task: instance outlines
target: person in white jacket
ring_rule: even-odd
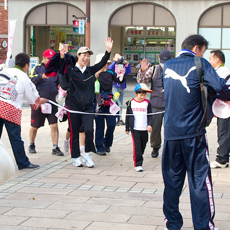
[[[213,168],[225,168],[229,166],[230,141],[230,117],[226,118],[221,118],[217,117],[217,129],[218,143],[219,145],[217,149],[217,153],[215,161],[211,162],[210,167]],[[230,78],[228,81],[227,79],[230,74],[230,72],[226,66],[225,65],[225,57],[224,53],[220,50],[212,50],[210,54],[209,61],[210,63],[216,71],[220,78],[222,78],[226,80],[226,84],[230,84]],[[225,103],[228,105],[228,102],[222,102]]]
[[[32,108],[36,109],[39,107],[39,103],[45,103],[45,100],[40,98],[35,86],[28,77],[26,73],[29,69],[30,64],[30,60],[29,56],[25,53],[19,53],[15,58],[15,64],[14,68],[6,68],[0,72],[0,135],[0,139],[2,134],[3,125],[5,125],[9,138],[15,159],[19,170],[27,168],[37,168],[40,166],[31,163],[26,155],[24,147],[24,143],[21,137],[21,119],[23,98],[24,96]]]

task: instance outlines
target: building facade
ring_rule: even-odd
[[[1,65],[6,58],[7,49],[8,45],[8,10],[5,10],[4,7],[4,0],[0,0],[0,19],[1,23],[0,32],[0,63]]]
[[[97,53],[105,52],[104,41],[107,36],[111,36],[114,41],[114,45],[113,52],[120,52],[130,63],[133,68],[141,57],[146,57],[152,63],[158,63],[158,55],[161,50],[166,49],[170,50],[174,57],[180,49],[181,44],[185,37],[191,34],[198,33],[202,34],[210,43],[209,49],[223,49],[226,56],[228,66],[230,69],[230,43],[227,41],[230,34],[230,2],[226,1],[194,0],[168,0],[154,1],[140,0],[91,0],[90,27],[90,47],[95,53],[91,60],[93,64]],[[57,51],[60,42],[69,44],[69,52],[75,55],[79,46],[85,45],[85,35],[73,32],[73,20],[77,18],[85,20],[86,14],[86,1],[77,0],[75,1],[69,1],[65,0],[61,1],[27,0],[9,0],[9,19],[17,19],[16,28],[13,41],[13,55],[18,53],[24,51],[33,56],[42,57],[42,52],[46,49],[51,48]],[[210,52],[206,52],[206,58]]]

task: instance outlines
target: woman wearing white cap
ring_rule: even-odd
[[[105,66],[109,59],[113,43],[112,39],[108,37],[105,41],[106,50],[105,54],[100,62],[92,66],[87,66],[90,60],[90,56],[94,53],[87,47],[82,47],[79,49],[77,54],[78,60],[76,64],[73,68],[67,67],[66,74],[62,77],[66,77],[69,82],[69,90],[66,99],[66,104],[68,109],[77,111],[81,112],[92,113],[93,111],[94,88],[95,78],[95,73]],[[70,143],[71,157],[75,159],[73,159],[73,165],[79,167],[83,167],[82,161],[85,162],[88,167],[95,167],[89,152],[96,152],[95,147],[93,141],[93,122],[94,116],[90,114],[68,113],[68,118],[70,130]],[[84,130],[86,138],[85,141],[85,153],[82,154],[82,160],[80,156],[79,139],[79,131],[81,124],[84,126]],[[65,61],[65,48],[60,51],[60,59],[59,63],[60,71]],[[63,70],[59,72],[63,75]]]

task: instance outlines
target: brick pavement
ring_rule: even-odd
[[[68,153],[63,157],[51,156],[51,148],[50,129],[47,125],[38,131],[36,142],[37,154],[28,154],[32,163],[37,163],[42,166],[37,170],[17,170],[14,176],[7,182],[0,186],[0,230],[58,230],[62,229],[91,230],[158,230],[163,229],[164,221],[162,210],[162,204],[163,184],[161,172],[161,156],[154,160],[150,155],[151,149],[148,143],[144,157],[144,172],[138,173],[133,170],[131,137],[124,133],[124,126],[116,127],[114,143],[111,153],[106,156],[100,156],[92,154],[96,167],[91,169],[86,167],[80,168],[74,167]],[[212,169],[216,210],[215,224],[222,230],[228,230],[230,223],[230,169]],[[180,209],[184,219],[184,230],[192,229],[188,184],[186,180],[180,202]],[[30,108],[23,108],[22,135],[27,151],[29,143]],[[208,136],[210,151],[210,160],[214,159],[217,145],[216,140],[216,120],[214,119],[208,130]],[[67,123],[59,123],[60,137],[60,146],[62,149]],[[4,131],[2,139],[11,155],[12,153],[6,132]]]

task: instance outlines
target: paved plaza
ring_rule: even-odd
[[[116,127],[112,151],[105,156],[91,155],[95,164],[95,168],[89,168],[85,167],[79,168],[73,166],[69,153],[65,153],[65,157],[51,156],[52,145],[50,135],[50,129],[48,125],[38,130],[36,141],[37,154],[28,154],[30,119],[30,108],[23,108],[22,127],[22,135],[28,156],[32,162],[41,166],[38,170],[16,170],[15,175],[7,182],[0,186],[0,230],[58,230],[62,229],[91,230],[164,230],[164,218],[162,210],[163,203],[162,198],[164,187],[161,172],[161,153],[158,159],[150,158],[151,149],[148,142],[144,157],[143,172],[137,172],[133,169],[131,136],[125,135],[124,126]],[[230,230],[230,168],[212,170],[216,208],[215,225],[222,230]],[[186,180],[180,202],[180,209],[184,219],[184,230],[193,229],[191,218],[188,184]],[[216,118],[208,129],[208,138],[210,150],[210,160],[214,160],[217,146],[216,129]],[[63,143],[68,122],[59,123],[60,136],[59,145],[63,151]],[[1,140],[6,145],[8,152],[12,155],[11,149],[5,129]]]

